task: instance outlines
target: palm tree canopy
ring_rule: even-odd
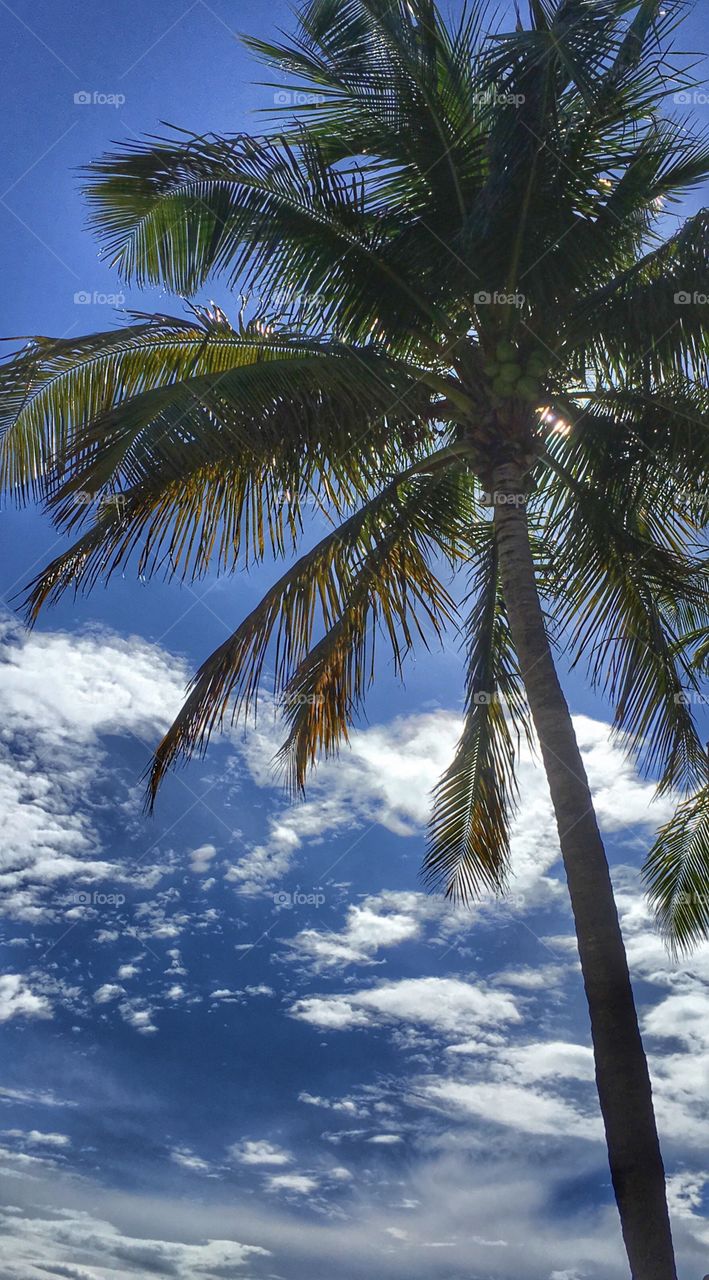
[[[528,22],[503,32],[482,4],[467,5],[457,25],[446,26],[433,0],[308,0],[294,36],[281,44],[247,41],[297,103],[258,136],[194,136],[177,131],[104,157],[90,167],[87,192],[94,229],[126,282],[163,287],[188,300],[216,277],[246,296],[239,315],[190,303],[186,316],[134,315],[125,328],[69,340],[35,338],[3,364],[0,376],[0,476],[9,493],[39,497],[76,540],[30,585],[29,615],[68,589],[85,590],[123,567],[193,578],[211,569],[229,573],[269,556],[289,562],[263,600],[197,672],[183,709],[155,754],[152,796],[169,766],[204,748],[215,725],[254,710],[268,653],[287,730],[281,760],[296,789],[320,752],[335,752],[357,715],[374,672],[375,643],[387,645],[400,672],[411,650],[459,627],[469,653],[465,723],[456,757],[439,785],[426,867],[429,878],[456,898],[505,885],[518,740],[531,731],[501,594],[487,495],[502,462],[519,465],[550,632],[615,706],[615,727],[662,786],[705,796],[706,754],[691,711],[704,660],[709,591],[701,531],[707,516],[709,305],[698,289],[709,262],[709,214],[704,210],[666,234],[673,205],[709,176],[709,136],[695,133],[670,100],[691,82],[671,46],[681,7],[672,0],[530,0]],[[709,927],[709,909],[696,886],[709,875],[709,835],[695,799],[660,836],[647,868],[663,927],[685,946]],[[305,505],[316,502],[331,531],[302,553]],[[456,569],[466,587],[448,589]]]

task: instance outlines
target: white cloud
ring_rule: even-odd
[[[499,1082],[473,1084],[451,1080],[443,1080],[425,1085],[425,1091],[432,1101],[441,1103],[467,1116],[474,1116],[485,1122],[512,1128],[521,1133],[555,1136],[574,1136],[601,1141],[603,1136],[600,1118],[596,1115],[585,1115],[563,1100],[528,1088]]]
[[[212,844],[206,843],[191,852],[190,857],[190,862],[191,870],[197,874],[203,874],[209,871],[211,862],[216,855],[216,847]]]
[[[121,985],[112,983],[105,983],[95,991],[93,998],[96,1003],[101,1004],[108,1003],[119,998],[125,994],[125,990]]]
[[[93,744],[105,733],[147,735],[168,726],[184,697],[185,669],[172,655],[136,636],[125,638],[103,629],[70,634],[60,631],[27,633],[7,622],[2,626],[5,660],[0,670],[0,693],[4,709],[4,728],[33,735],[39,733],[45,745],[56,750],[70,748],[76,743]]]
[[[27,1280],[46,1280],[47,1274],[66,1276],[72,1280],[97,1280],[110,1275],[111,1280],[132,1280],[145,1274],[167,1276],[175,1280],[191,1280],[198,1275],[208,1280],[240,1274],[241,1269],[259,1258],[270,1256],[267,1248],[217,1238],[194,1243],[124,1233],[111,1223],[79,1209],[48,1209],[38,1204],[26,1218],[18,1208],[1,1209],[5,1264]]]
[[[189,1148],[181,1147],[173,1149],[170,1153],[170,1159],[181,1167],[191,1172],[204,1173],[210,1172],[211,1167],[209,1163],[196,1155]]]
[[[510,1045],[506,1048],[505,1056],[511,1073],[516,1077],[531,1081],[547,1079],[574,1079],[591,1082],[595,1079],[593,1053],[590,1047],[577,1044],[554,1041]]]
[[[342,1112],[353,1115],[367,1115],[369,1110],[353,1098],[347,1097],[340,1099],[328,1099],[318,1095],[313,1095],[306,1091],[302,1091],[298,1096],[298,1100],[309,1105]]]
[[[358,1026],[369,1026],[370,1018],[362,1011],[356,1009],[350,1001],[339,997],[327,996],[325,997],[310,997],[298,1000],[291,1010],[294,1016],[321,1028],[332,1030],[343,1030]]]
[[[46,1146],[54,1148],[66,1147],[70,1145],[70,1138],[65,1134],[50,1132],[42,1132],[34,1129],[27,1131],[19,1129],[2,1130],[3,1136],[13,1138],[27,1145],[34,1146]]]
[[[14,974],[0,975],[0,1022],[4,1022],[16,1017],[38,1018],[46,1018],[51,1016],[51,1010],[47,1001],[43,996],[37,995],[30,989],[22,975]]]
[[[125,999],[119,1005],[119,1011],[124,1021],[141,1035],[149,1035],[157,1032],[157,1027],[153,1021],[152,1010],[140,999],[133,1000]]]
[[[422,1025],[443,1033],[469,1031],[475,1027],[495,1027],[520,1021],[521,1016],[511,995],[457,979],[427,977],[389,982],[341,996],[308,997],[296,1002],[291,1011],[295,1017],[324,1028],[345,1029],[377,1022],[400,1022]]]
[[[378,952],[420,938],[427,923],[444,921],[464,927],[470,927],[469,913],[455,912],[443,899],[415,892],[389,892],[367,896],[360,904],[349,905],[344,927],[340,932],[309,929],[303,930],[287,943],[291,956],[306,961],[315,972],[352,965],[370,965],[376,963]]]
[[[0,1086],[0,1103],[11,1104],[17,1103],[23,1105],[57,1107],[74,1107],[78,1105],[73,1101],[60,1098],[50,1090],[36,1089],[19,1089]]]
[[[245,1141],[228,1147],[228,1153],[230,1157],[246,1165],[282,1166],[291,1163],[292,1159],[289,1153],[277,1146],[266,1141]]]
[[[665,1039],[674,1038],[685,1044],[688,1048],[698,1050],[709,1049],[709,1002],[706,991],[697,990],[684,993],[672,994],[647,1012],[644,1022],[646,1032]]]
[[[558,964],[543,964],[536,968],[525,966],[513,969],[507,969],[497,972],[492,980],[494,985],[517,988],[524,991],[547,991],[560,986],[563,980],[569,974],[569,966]]]
[[[3,813],[3,845],[0,857],[0,885],[4,913],[33,923],[83,908],[85,886],[109,879],[121,881],[120,870],[102,857],[101,843],[93,821],[90,797],[106,766],[99,740],[106,734],[130,734],[152,742],[180,705],[186,674],[182,665],[163,650],[136,637],[125,639],[111,632],[95,630],[70,635],[61,631],[28,633],[6,619],[0,618],[0,639],[5,657],[0,667],[0,700],[4,709],[0,735],[0,807]]]
[[[301,1195],[308,1195],[317,1190],[319,1185],[318,1181],[310,1176],[292,1173],[293,1174],[272,1175],[268,1180],[268,1185],[270,1189],[275,1191],[280,1190],[291,1192]]]
[[[461,727],[461,719],[449,711],[418,713],[352,733],[350,746],[335,760],[321,762],[309,782],[308,800],[283,810],[271,820],[267,840],[249,850],[226,874],[242,894],[257,894],[282,881],[304,844],[374,823],[402,836],[420,834],[429,817],[432,788],[452,757]],[[636,824],[655,827],[671,813],[671,801],[656,799],[653,785],[641,780],[619,741],[611,741],[609,725],[586,716],[575,716],[574,722],[603,829],[617,832]],[[545,874],[559,859],[558,841],[544,772],[525,747],[518,767],[522,802],[512,835],[513,892],[515,904],[529,907],[562,894],[562,886]],[[282,727],[263,716],[259,728],[239,739],[238,746],[252,779],[261,787],[274,788],[273,756],[282,738]],[[336,958],[334,946],[326,956],[321,938],[315,932],[299,941],[304,950],[313,948],[313,958],[327,964]],[[363,948],[357,948],[357,938],[343,937],[340,958],[346,962],[350,945],[358,956],[368,957],[366,935]]]

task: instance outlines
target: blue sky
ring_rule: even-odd
[[[419,879],[429,790],[449,758],[458,732],[463,672],[457,649],[417,656],[402,692],[384,667],[350,751],[319,769],[303,805],[289,806],[270,767],[279,731],[266,701],[258,728],[216,740],[205,759],[168,780],[153,819],[143,817],[140,778],[156,739],[177,709],[190,671],[231,631],[271,579],[273,570],[183,587],[119,577],[87,599],[63,602],[28,636],[15,613],[17,593],[57,545],[40,512],[4,509],[0,588],[5,661],[0,665],[0,804],[3,812],[0,1121],[1,1280],[126,1280],[149,1276],[296,1280],[375,1276],[380,1280],[592,1280],[626,1275],[593,1087],[587,1020],[545,781],[531,760],[521,761],[522,801],[514,839],[515,877],[508,900],[460,912],[423,893]],[[115,325],[121,305],[180,311],[180,300],[123,292],[86,232],[75,170],[113,142],[159,130],[159,121],[225,132],[248,128],[251,110],[273,100],[233,32],[269,33],[289,20],[284,3],[79,0],[0,0],[0,33],[9,72],[1,84],[3,151],[1,334],[70,334]],[[703,1275],[709,1254],[708,1197],[709,947],[672,966],[650,922],[637,874],[655,826],[669,811],[608,737],[607,708],[574,675],[567,686],[609,850],[651,1063],[668,1170],[682,1280]],[[702,47],[700,10],[689,21],[687,46]]]

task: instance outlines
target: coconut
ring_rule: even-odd
[[[548,365],[548,359],[540,352],[533,352],[527,364],[527,373],[532,377],[536,378],[541,377],[547,371]]]
[[[540,394],[540,384],[538,379],[525,375],[518,382],[516,388],[517,393],[526,400],[537,400]]]
[[[501,339],[496,348],[496,353],[498,361],[502,364],[513,362],[517,359],[518,353],[516,347],[507,339]]]
[[[500,363],[499,370],[499,377],[509,383],[516,383],[523,373],[521,366],[515,362]]]

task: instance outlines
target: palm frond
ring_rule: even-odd
[[[454,615],[453,603],[429,564],[434,554],[454,557],[466,524],[457,513],[461,502],[460,483],[454,484],[447,466],[438,477],[434,460],[396,479],[291,566],[232,635],[199,669],[181,713],[157,749],[150,782],[152,799],[170,765],[204,749],[215,727],[222,724],[231,703],[232,722],[254,711],[268,653],[273,652],[274,697],[283,707],[290,728],[283,756],[292,784],[302,788],[306,770],[320,749],[331,752],[345,733],[371,676],[375,633],[380,626],[387,637],[398,671],[416,636],[425,641],[427,627],[437,636]]]
[[[575,482],[557,463],[553,466],[566,482],[566,493],[548,514],[561,545],[554,572],[565,582],[564,599],[556,611],[557,623],[568,631],[570,652],[575,663],[586,657],[591,683],[604,689],[615,705],[615,730],[628,735],[643,769],[661,772],[661,788],[681,787],[691,790],[705,774],[706,755],[684,692],[697,687],[697,679],[679,641],[681,635],[706,620],[709,607],[709,569],[703,560],[688,556],[677,533],[629,491],[613,492],[611,481],[604,490]]]
[[[495,542],[491,525],[485,523],[476,530],[480,546],[472,572],[477,593],[465,631],[469,637],[465,724],[455,758],[436,788],[423,874],[428,884],[443,888],[447,897],[467,903],[483,891],[503,892],[508,872],[510,822],[514,812],[517,794],[515,772],[518,738],[522,731],[531,739],[530,723],[521,677],[513,651],[501,596]]]
[[[415,273],[402,254],[392,256],[388,246],[401,230],[402,213],[370,208],[363,177],[331,166],[315,136],[305,133],[291,141],[241,135],[235,138],[187,137],[148,139],[92,164],[87,192],[94,228],[123,277],[140,285],[156,283],[189,297],[210,277],[225,274],[231,286],[259,295],[270,313],[286,298],[302,306],[306,317],[317,317],[320,328],[361,340],[377,325],[401,334],[448,326],[448,318],[418,285]]]
[[[262,333],[255,325],[233,329],[225,319],[218,327],[158,315],[128,329],[81,339],[36,344],[0,368],[0,483],[21,495],[45,492],[60,483],[57,510],[75,489],[98,493],[107,485],[120,488],[146,480],[155,464],[172,467],[175,479],[182,473],[184,456],[210,461],[239,452],[262,459],[270,452],[289,453],[292,467],[282,478],[282,488],[293,487],[292,466],[320,441],[348,451],[359,437],[371,452],[379,443],[386,454],[386,434],[401,441],[397,422],[412,443],[418,434],[414,424],[426,420],[427,373],[385,356],[373,346],[360,349],[306,339],[285,329]]]
[[[697,794],[683,803],[669,822],[662,827],[644,865],[643,872],[650,901],[655,909],[658,923],[672,952],[687,952],[709,935],[709,789],[705,785]]]

